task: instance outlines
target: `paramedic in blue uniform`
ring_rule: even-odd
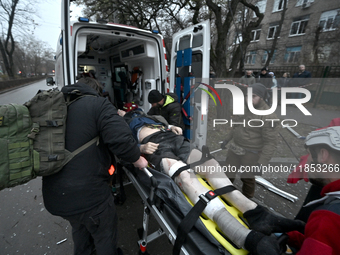
[[[277,216],[271,213],[263,207],[248,199],[237,189],[223,195],[224,198],[243,213],[243,215],[247,220],[252,230],[246,228],[229,213],[219,199],[212,199],[203,212],[220,227],[223,233],[227,235],[230,240],[239,246],[245,248],[255,254],[264,254],[271,255],[280,254],[278,243],[275,238],[269,237],[270,233],[277,232],[285,232],[291,229],[303,230],[304,223],[300,221],[296,221]],[[127,113],[122,110],[118,110],[118,114],[122,116],[127,122],[136,140],[140,145],[140,150],[154,167],[171,177],[179,168],[198,161],[201,157],[201,152],[196,149],[191,150],[190,144],[182,135],[182,130],[178,127],[169,125],[162,116],[149,116],[138,109]],[[182,172],[174,179],[177,184],[193,203],[197,202],[200,194],[205,194],[208,190],[199,181],[194,173],[189,169]],[[233,185],[222,171],[210,171],[211,167],[217,169],[218,162],[212,158],[193,169],[204,177],[214,189]]]
[[[170,125],[179,126],[183,131],[185,127],[184,125],[182,113],[182,107],[180,103],[178,102],[178,98],[176,94],[174,93],[168,93],[164,95],[163,95],[157,90],[151,90],[148,95],[148,101],[152,106],[152,108],[148,111],[147,115],[159,115],[163,116]]]
[[[60,216],[69,221],[72,227],[72,233],[75,255],[88,255],[92,254],[103,255],[117,255],[117,216],[113,197],[108,183],[111,160],[109,151],[116,156],[141,168],[147,166],[147,161],[143,158],[129,128],[124,120],[118,115],[115,107],[105,98],[100,96],[102,91],[101,87],[95,79],[88,77],[79,80],[76,84],[63,87],[62,92],[67,95],[75,90],[80,91],[82,95],[87,95],[73,102],[68,108],[66,131],[66,149],[72,151],[99,135],[99,144],[94,144],[77,155],[59,172],[53,175],[43,177],[43,198],[46,209],[53,215]]]

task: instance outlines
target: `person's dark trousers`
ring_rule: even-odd
[[[233,152],[230,150],[228,150],[226,162],[225,160],[225,165],[228,169],[229,164],[231,170],[233,165],[237,171],[236,172],[230,171],[226,173],[228,178],[233,182],[234,182],[236,175],[239,170],[245,170],[240,168],[242,167],[249,166],[255,166],[260,156],[260,153],[246,152],[245,155],[237,155]],[[254,195],[256,182],[255,184],[255,175],[257,174],[250,172],[243,172],[240,176],[243,183],[242,188],[242,194],[248,198],[252,198]]]
[[[98,206],[84,213],[65,217],[64,218],[69,221],[72,227],[72,234],[74,245],[74,255],[88,255],[92,254],[103,255],[117,255],[117,226],[118,220],[113,196],[109,196],[108,199]],[[95,249],[96,253],[92,253]]]
[[[320,204],[319,203],[306,207],[302,207],[311,201],[318,199],[322,197],[321,194],[320,194],[323,187],[313,184],[312,185],[303,203],[303,205],[295,217],[296,220],[301,220],[305,222],[307,222],[308,219],[310,215],[316,208],[320,206]]]

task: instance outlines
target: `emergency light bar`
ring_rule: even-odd
[[[89,22],[89,18],[79,17],[78,20],[80,22]]]

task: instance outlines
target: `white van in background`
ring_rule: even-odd
[[[175,86],[176,76],[179,85],[177,91],[181,98],[195,83],[195,79],[202,78],[209,83],[210,51],[210,22],[206,21],[174,34],[171,56],[171,71],[169,71],[163,37],[158,33],[118,24],[98,22],[90,22],[85,18],[80,18],[76,21],[70,22],[69,0],[62,0],[62,29],[58,41],[56,56],[55,83],[59,87],[75,83],[83,75],[94,76],[101,83],[115,105],[120,108],[124,102],[133,101],[146,112],[152,107],[147,101],[149,90],[158,89],[161,93],[176,92]],[[186,120],[192,130],[188,133],[192,141],[200,148],[205,144],[207,119],[207,108],[208,96],[199,89],[189,97],[196,100],[188,100],[187,111],[192,118]],[[184,81],[185,77],[189,77],[190,83],[185,87]],[[176,58],[178,54],[180,59]]]

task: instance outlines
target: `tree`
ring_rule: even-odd
[[[283,9],[281,14],[281,18],[277,29],[275,33],[273,42],[271,48],[272,49],[268,52],[268,56],[267,60],[265,64],[265,66],[269,66],[271,60],[275,52],[275,51],[277,44],[278,39],[280,36],[281,31],[283,23],[284,23],[285,15],[287,8],[287,0],[283,0]]]
[[[27,36],[26,38],[16,43],[16,48],[13,57],[15,66],[17,66],[21,72],[22,77],[32,73],[36,75],[43,73],[47,73],[54,69],[54,62],[53,58],[54,52],[51,48],[48,47],[46,43],[37,40],[32,36]]]
[[[31,6],[32,6],[32,2],[28,2],[26,3],[21,0],[0,0],[0,18],[2,29],[2,35],[0,39],[0,51],[5,68],[8,75],[10,79],[14,79],[13,60],[13,55],[15,50],[16,44],[14,38],[13,29],[16,25],[18,31],[24,33],[28,33],[24,29],[31,23],[35,23],[31,16],[33,13]],[[6,32],[3,31],[6,30]]]

